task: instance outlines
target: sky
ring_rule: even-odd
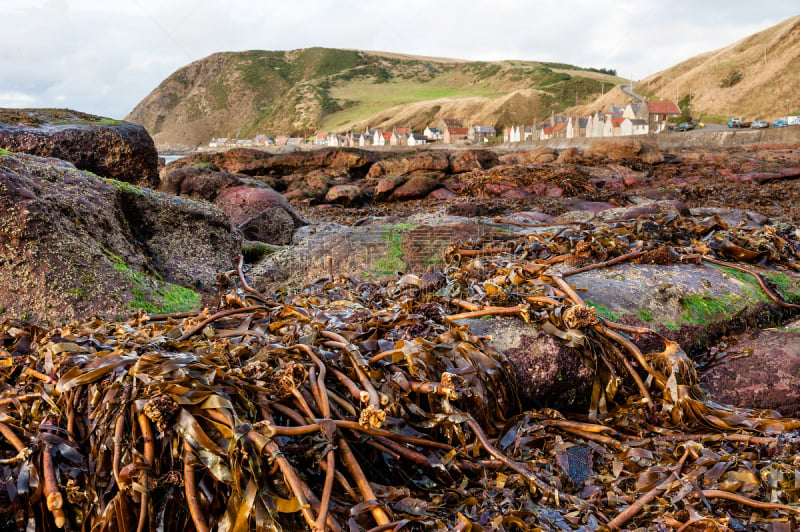
[[[472,60],[524,60],[562,62],[584,67],[615,69],[620,76],[639,80],[696,55],[721,48],[800,13],[800,1],[796,0],[383,0],[0,0],[0,107],[64,107],[121,120],[164,79],[179,68],[216,52],[248,50],[288,50],[317,46],[382,51]]]

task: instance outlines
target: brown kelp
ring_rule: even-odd
[[[7,319],[0,328],[0,419],[1,517],[5,526],[43,530],[586,530],[643,527],[654,530],[792,530],[800,525],[800,420],[781,418],[773,412],[729,408],[707,400],[698,386],[694,363],[676,343],[647,328],[616,324],[597,315],[568,281],[576,272],[624,261],[723,263],[750,273],[778,304],[794,308],[745,263],[766,261],[787,271],[797,270],[798,237],[787,228],[728,228],[719,221],[676,218],[577,226],[527,235],[497,235],[451,246],[444,271],[405,275],[379,284],[342,276],[322,279],[298,291],[267,296],[249,287],[243,266],[220,275],[221,293],[216,305],[197,314],[155,316],[140,313],[121,323],[97,319],[50,330]],[[566,415],[551,409],[525,410],[519,402],[514,372],[504,355],[459,323],[463,318],[513,314],[535,324],[582,353],[596,373],[587,413]]]

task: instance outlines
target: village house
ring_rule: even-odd
[[[646,135],[649,130],[647,122],[644,120],[636,118],[632,119],[625,116],[622,121],[620,128],[620,132],[622,136],[639,135]]]
[[[567,125],[568,121],[560,121],[558,124],[552,127],[550,132],[551,136],[550,138],[566,138]]]
[[[473,144],[486,143],[494,139],[497,134],[495,128],[491,126],[485,126],[477,125],[475,126],[471,126],[468,131],[468,138]]]
[[[463,124],[460,120],[451,118],[442,118],[439,123],[438,127],[443,133],[449,128],[464,128]]]
[[[254,143],[259,146],[269,146],[275,144],[274,140],[271,136],[264,134],[258,134],[254,139]]]
[[[408,139],[410,132],[404,131],[409,128],[397,128],[392,131],[389,141],[389,144],[393,146],[404,145],[408,145]]]
[[[647,101],[643,111],[644,116],[639,116],[640,119],[646,120],[648,124],[649,132],[658,133],[667,129],[668,123],[668,119],[674,116],[679,116],[682,114],[676,103],[669,101]]]
[[[416,133],[412,133],[408,136],[407,145],[410,146],[415,146],[424,145],[428,143],[428,139],[425,135]]]
[[[621,136],[621,128],[622,122],[626,119],[621,116],[615,116],[613,113],[606,118],[604,124],[602,137],[610,137]]]
[[[366,134],[356,133],[351,133],[347,136],[348,140],[347,145],[350,147],[363,147],[368,145],[369,141]]]
[[[327,146],[332,147],[342,147],[348,145],[347,137],[342,135],[332,134],[332,133],[327,136]]]
[[[432,142],[441,141],[443,137],[442,131],[435,127],[430,127],[430,126],[425,129],[423,133],[426,138],[428,142]]]
[[[588,123],[588,118],[576,116],[570,117],[570,118],[566,124],[566,138],[585,137]]]
[[[223,138],[212,138],[210,142],[209,143],[209,147],[215,148],[218,147],[222,147],[226,146],[229,139],[227,138],[221,137]]]
[[[386,144],[386,139],[384,136],[384,130],[370,130],[373,131],[372,136],[372,146],[382,146]]]
[[[465,127],[449,127],[444,131],[443,142],[446,144],[466,144],[469,140],[468,136],[469,130]]]
[[[503,143],[512,143],[521,142],[522,138],[522,134],[520,126],[509,126],[504,128],[503,135]]]

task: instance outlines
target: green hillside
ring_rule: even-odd
[[[218,53],[183,67],[167,78],[128,115],[127,120],[144,125],[159,143],[205,144],[214,136],[249,137],[262,133],[308,136],[317,132],[340,131],[362,128],[368,124],[386,126],[401,124],[421,129],[442,116],[477,121],[500,128],[511,122],[528,123],[578,104],[593,101],[606,88],[621,81],[612,73],[561,64],[520,61],[471,62],[339,49],[311,48],[291,51],[254,51]]]

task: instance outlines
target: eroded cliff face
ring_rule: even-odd
[[[0,109],[0,147],[9,151],[62,159],[73,164],[79,169],[120,181],[155,188],[158,184],[158,156],[154,142],[145,129],[141,126],[69,110],[55,109]]]

